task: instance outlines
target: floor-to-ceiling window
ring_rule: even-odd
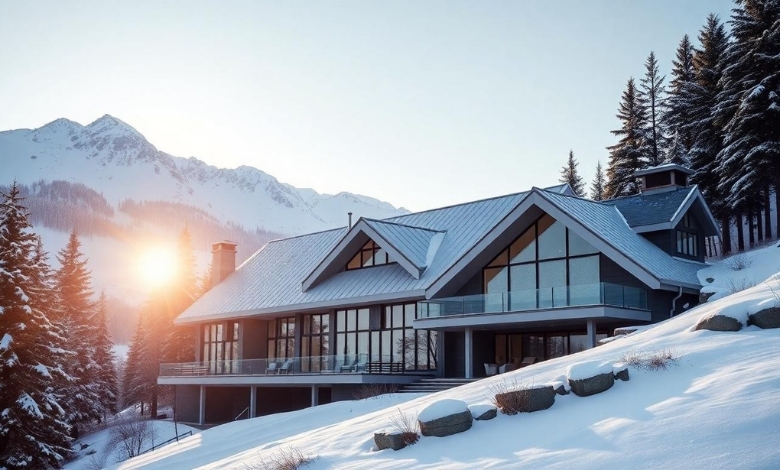
[[[599,253],[594,247],[546,213],[537,220],[484,268],[483,273],[486,312],[530,309],[592,304],[598,302],[600,297],[599,276]]]
[[[435,331],[413,330],[413,322],[417,316],[417,303],[386,305],[372,313],[367,309],[336,310],[336,346],[337,354],[344,357],[346,361],[355,361],[359,359],[366,362],[397,365],[386,370],[435,370],[437,365],[436,349],[438,336]]]
[[[275,360],[279,361],[294,358],[295,350],[295,317],[288,317],[275,319],[268,321],[268,341],[267,356],[269,361]]]
[[[329,314],[311,314],[302,316],[301,353],[301,370],[305,372],[317,372],[327,368],[327,357],[330,353],[329,335],[330,331]]]
[[[530,357],[540,361],[559,357],[587,349],[588,339],[585,332],[576,330],[563,331],[527,333],[518,332],[514,333],[495,333],[495,361],[498,366],[509,363],[516,367],[520,366],[523,360]],[[595,337],[597,341],[607,337],[607,330],[600,329]]]
[[[218,373],[216,374],[238,372],[238,368],[239,350],[238,346],[239,338],[239,322],[235,321],[204,324],[202,330],[202,355],[203,361],[207,362],[210,373]]]

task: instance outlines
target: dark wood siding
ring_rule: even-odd
[[[445,355],[445,377],[465,377],[465,340],[463,332],[444,332],[446,348]]]

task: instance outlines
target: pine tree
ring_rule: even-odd
[[[605,178],[600,161],[597,161],[596,173],[591,185],[590,191],[591,195],[591,199],[595,201],[600,201],[604,200],[605,186]]]
[[[573,151],[570,150],[567,164],[562,168],[559,182],[568,184],[577,196],[583,197],[585,191],[583,179],[578,173],[577,167],[578,163],[574,157]]]
[[[40,240],[33,232],[26,209],[22,206],[18,186],[14,183],[0,205],[0,411],[0,467],[12,469],[21,468],[58,468],[69,453],[68,425],[64,420],[65,414],[54,391],[56,380],[65,376],[62,368],[64,346],[59,329],[47,317],[44,297],[46,273],[40,269],[45,262],[45,255],[40,248]]]
[[[194,327],[184,326],[173,326],[173,321],[191,305],[197,297],[197,287],[196,262],[190,233],[186,226],[179,236],[177,247],[177,266],[176,275],[172,282],[172,287],[166,294],[170,308],[168,312],[169,326],[165,329],[168,333],[164,343],[162,358],[163,362],[186,362],[195,361],[194,353],[196,334]]]
[[[108,331],[107,318],[107,303],[105,293],[102,293],[97,303],[96,311],[90,322],[94,331],[93,336],[94,342],[93,346],[95,363],[98,368],[93,377],[93,381],[97,384],[97,388],[101,391],[100,408],[104,418],[117,411],[118,391],[117,377],[115,365],[116,359],[112,348],[113,344]]]
[[[641,79],[639,89],[637,93],[637,101],[643,109],[646,117],[644,135],[647,147],[643,165],[653,167],[662,164],[665,160],[665,153],[668,143],[662,125],[661,118],[666,108],[665,97],[664,76],[659,76],[658,64],[654,52],[650,52],[645,64],[645,77]]]
[[[668,162],[687,166],[690,152],[694,144],[693,133],[688,126],[691,120],[690,113],[691,102],[690,97],[690,88],[695,79],[695,71],[693,62],[694,48],[686,34],[679,44],[673,64],[672,74],[666,111],[663,117],[664,127],[668,135],[672,136],[672,141],[668,151],[666,161]]]
[[[777,202],[780,202],[780,133],[780,69],[778,58],[780,54],[780,0],[737,0],[731,19],[733,41],[727,49],[728,66],[723,73],[723,90],[718,97],[717,117],[724,123],[723,147],[718,154],[719,189],[726,197],[729,208],[733,211],[746,213],[762,204],[760,192],[768,183],[775,187]],[[780,210],[777,217],[780,222]]]
[[[66,370],[71,378],[64,399],[63,406],[68,415],[68,422],[76,429],[75,436],[80,425],[101,420],[104,413],[101,403],[104,392],[96,381],[96,375],[102,368],[97,364],[95,354],[96,330],[91,322],[95,312],[95,306],[91,298],[93,294],[90,287],[90,276],[77,233],[73,229],[65,247],[58,253],[57,258],[61,266],[55,275],[60,317],[66,331],[66,337],[71,348],[77,355],[69,361]]]
[[[612,131],[612,134],[621,137],[620,141],[615,145],[607,148],[610,152],[610,159],[607,171],[607,181],[603,195],[607,199],[638,193],[639,187],[634,173],[644,167],[644,161],[647,154],[646,144],[644,139],[647,121],[644,107],[640,104],[637,94],[634,78],[628,80],[626,89],[623,93],[617,116],[622,124],[620,129]]]
[[[139,317],[137,326],[130,345],[122,379],[123,401],[122,407],[125,407],[140,403],[143,411],[143,404],[150,400],[151,392],[148,381],[146,379],[148,369],[147,356],[147,347],[150,341],[149,337],[147,317],[150,314],[145,307]]]
[[[716,158],[722,147],[723,133],[722,123],[715,116],[715,111],[718,104],[718,96],[722,89],[721,77],[727,64],[725,54],[728,44],[728,36],[717,15],[710,14],[698,36],[700,48],[695,49],[693,58],[694,70],[694,81],[687,84],[683,96],[689,101],[686,105],[689,122],[682,127],[693,135],[693,145],[689,153],[689,165],[694,172],[691,181],[699,186],[715,217],[721,221],[721,230],[723,238],[723,254],[729,253],[731,245],[730,213],[726,204],[724,194],[718,188],[719,178]]]

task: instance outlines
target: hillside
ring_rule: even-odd
[[[752,325],[737,332],[692,331],[699,318],[727,308],[744,313],[763,300],[780,306],[780,273],[753,287],[706,303],[678,316],[590,350],[537,364],[435,395],[409,396],[409,400],[374,412],[375,404],[393,397],[327,405],[291,413],[268,416],[216,427],[173,445],[120,464],[116,469],[147,468],[261,468],[258,463],[293,447],[305,455],[317,459],[304,469],[484,468],[776,468],[780,462],[780,448],[776,443],[780,428],[780,329],[762,330]],[[426,406],[443,398],[455,398],[473,404],[488,402],[495,384],[539,384],[559,380],[570,365],[589,360],[618,362],[628,354],[670,352],[679,358],[665,370],[641,370],[630,366],[630,382],[618,382],[605,393],[583,398],[574,395],[558,396],[549,410],[476,422],[469,431],[445,438],[422,437],[418,443],[399,451],[373,451],[372,432],[392,427],[393,418],[403,414],[414,416]],[[751,266],[734,272],[727,258],[706,275],[712,284],[727,285],[732,276],[751,274]],[[772,263],[780,267],[780,248],[772,245],[750,254],[766,263],[755,263],[753,270]]]

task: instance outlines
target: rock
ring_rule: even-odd
[[[629,327],[620,327],[615,329],[614,331],[614,335],[616,336],[627,335],[636,332],[639,328],[635,326],[631,326]]]
[[[695,330],[700,330],[704,329],[714,331],[739,331],[742,327],[742,323],[738,320],[729,316],[717,314],[702,318],[701,318],[695,327]]]
[[[390,449],[399,450],[407,446],[402,432],[376,432],[374,435],[374,441],[378,450]]]
[[[483,420],[489,420],[494,419],[497,415],[497,410],[495,406],[487,404],[479,404],[477,405],[471,405],[468,407],[471,412],[474,419],[478,421]]]
[[[427,421],[419,420],[420,428],[422,435],[427,436],[444,437],[466,431],[472,427],[473,418],[471,413],[468,409],[462,412]]]
[[[513,415],[519,412],[534,412],[550,408],[554,404],[556,391],[551,385],[534,388],[515,390],[495,395],[495,401],[498,407],[505,414]]]
[[[700,292],[699,295],[699,303],[704,303],[708,301],[710,297],[711,297],[716,293],[714,292]]]
[[[610,372],[608,373],[598,374],[593,377],[577,380],[570,379],[569,382],[572,392],[578,396],[583,397],[601,393],[611,388],[614,383],[614,374]]]
[[[629,381],[629,373],[628,368],[624,368],[624,369],[616,371],[614,374],[614,379],[617,380],[625,381]]]
[[[760,311],[754,314],[749,315],[748,320],[748,325],[755,325],[763,329],[769,329],[780,328],[780,308],[769,308]]]

